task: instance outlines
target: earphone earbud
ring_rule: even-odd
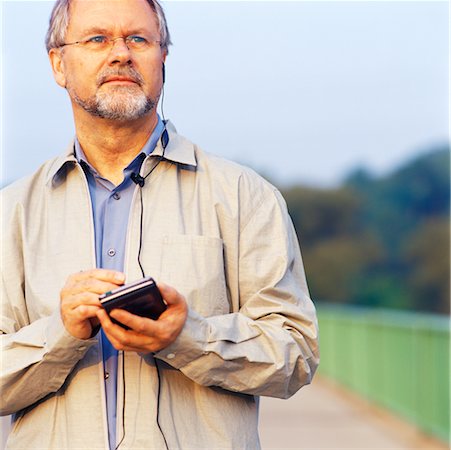
[[[162,66],[162,75],[163,85],[165,82],[165,63],[163,63]]]

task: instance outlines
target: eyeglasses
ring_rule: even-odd
[[[97,35],[86,39],[74,42],[61,44],[58,48],[60,48],[71,45],[80,45],[87,50],[95,52],[101,52],[107,50],[111,50],[117,40],[122,39],[129,50],[134,51],[144,51],[156,46],[158,43],[161,47],[161,41],[157,40],[150,40],[144,37],[137,35],[132,35],[125,37],[110,38],[103,35]]]

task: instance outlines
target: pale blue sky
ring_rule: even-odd
[[[444,1],[406,2],[363,2],[278,2],[195,2],[165,1],[164,5],[174,44],[167,61],[164,111],[181,133],[200,145],[203,149],[252,166],[267,174],[279,185],[294,183],[327,186],[335,185],[353,168],[362,165],[377,173],[384,173],[422,150],[447,141],[449,125],[448,118],[448,4]],[[73,134],[72,115],[66,93],[53,82],[43,42],[53,1],[3,1],[2,126],[2,176],[8,181],[31,172],[44,160],[63,151]]]

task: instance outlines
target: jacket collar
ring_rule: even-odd
[[[164,151],[160,138],[154,150],[150,156],[162,156],[164,152],[164,159],[180,164],[196,167],[197,163],[195,155],[195,149],[193,144],[185,138],[177,133],[176,129],[170,121],[167,121],[165,127],[169,136],[169,141],[166,148]]]
[[[182,166],[191,166],[195,168],[197,164],[194,144],[178,134],[173,124],[167,120],[166,127],[169,137],[169,141],[167,146],[164,150],[160,138],[154,150],[146,159],[156,156],[162,156],[164,153],[164,159],[174,162]],[[65,179],[67,172],[73,168],[77,162],[74,150],[74,139],[63,154],[56,158],[50,166],[46,179],[47,185],[50,181],[54,187]]]

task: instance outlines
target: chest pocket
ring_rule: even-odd
[[[189,306],[204,317],[223,314],[230,312],[225,279],[223,242],[220,238],[191,235],[168,235],[163,238],[161,268],[161,280],[172,286],[185,296]]]

